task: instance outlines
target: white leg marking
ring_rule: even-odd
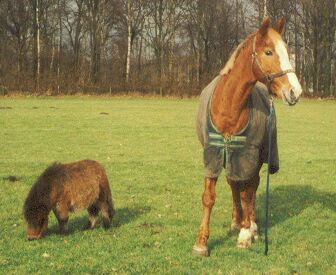
[[[248,229],[242,228],[240,231],[237,243],[237,246],[240,248],[249,248],[247,247],[251,246],[252,240],[252,235],[250,229]]]
[[[95,226],[96,222],[96,220],[97,220],[95,216],[89,216],[89,220],[91,224],[91,228],[93,228]]]
[[[254,222],[252,222],[250,227],[250,231],[253,239],[256,240],[258,240],[259,237],[258,232],[258,227],[256,223]]]

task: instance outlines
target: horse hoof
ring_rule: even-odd
[[[209,252],[207,247],[205,246],[200,246],[196,244],[195,244],[192,249],[192,252],[194,255],[207,257],[209,256]]]
[[[237,247],[239,248],[246,249],[250,247],[251,245],[251,241],[247,241],[243,240],[244,241],[238,241],[237,243]]]
[[[259,236],[258,233],[254,233],[256,234],[252,234],[253,241],[258,241],[259,240]]]
[[[240,231],[239,236],[237,242],[237,247],[240,248],[246,248],[250,247],[252,243],[252,239],[253,237],[251,231],[248,229],[242,228]]]

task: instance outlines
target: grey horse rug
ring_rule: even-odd
[[[261,83],[257,82],[248,100],[249,112],[249,119],[248,123],[240,133],[237,133],[233,136],[230,145],[225,144],[225,138],[221,135],[213,124],[210,116],[211,98],[220,76],[218,76],[201,92],[200,101],[197,109],[196,120],[196,129],[198,137],[203,147],[203,158],[205,170],[205,177],[212,178],[218,178],[224,166],[226,169],[226,176],[233,181],[245,181],[250,179],[258,173],[260,163],[267,163],[268,159],[268,118],[270,111],[270,103],[268,93],[266,86]],[[276,122],[276,118],[274,114],[273,118],[272,137],[271,143],[272,149],[271,164],[269,168],[272,174],[279,170],[279,163],[277,143]]]

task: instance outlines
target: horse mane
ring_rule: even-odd
[[[247,42],[249,42],[255,34],[256,33],[252,33],[243,41],[239,44],[235,50],[234,50],[229,59],[226,63],[224,67],[220,72],[220,75],[226,75],[230,72],[234,65],[237,58],[241,52],[241,50],[245,48],[247,44]]]

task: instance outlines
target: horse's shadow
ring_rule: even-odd
[[[299,215],[306,209],[315,204],[320,204],[322,208],[332,209],[331,210],[336,212],[336,193],[332,193],[320,191],[310,186],[304,185],[287,185],[273,188],[270,190],[269,201],[269,228],[286,221],[286,220]],[[257,197],[256,206],[256,210],[258,221],[257,221],[260,233],[264,232],[265,201],[265,193],[263,193]],[[235,233],[230,231],[229,228],[225,236],[209,241],[209,248],[211,249],[218,245],[222,245],[224,242],[229,240]]]
[[[270,215],[269,224],[270,228],[283,222],[288,219],[299,215],[306,209],[315,204],[320,204],[324,208],[331,209],[332,211],[336,211],[336,193],[325,192],[317,190],[311,186],[303,185],[288,185],[286,186],[280,186],[270,190],[269,201],[269,211]],[[262,193],[257,199],[257,214],[259,218],[259,228],[264,229],[265,203],[265,198],[266,194]]]
[[[135,220],[142,215],[150,211],[151,208],[148,206],[139,206],[130,208],[128,207],[120,208],[116,209],[115,215],[112,220],[111,228],[117,228],[134,220]],[[70,214],[69,218],[67,235],[86,230],[85,227],[88,222],[88,214],[84,213],[80,216],[71,217],[72,215]],[[51,225],[47,231],[47,235],[59,234],[59,226],[57,221]],[[100,216],[97,221],[96,229],[102,226],[102,221]],[[51,211],[50,215],[53,215]]]

